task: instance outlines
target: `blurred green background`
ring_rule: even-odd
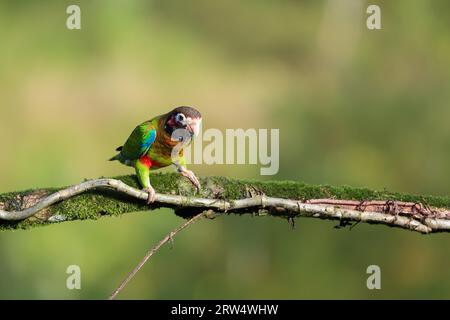
[[[280,128],[280,171],[276,176],[259,177],[259,166],[236,165],[190,166],[199,175],[225,175],[244,178],[299,180],[316,184],[342,184],[422,194],[448,195],[450,170],[450,39],[449,0],[411,0],[377,1],[341,0],[305,1],[281,0],[109,1],[0,1],[0,193],[36,187],[70,185],[83,179],[132,173],[131,169],[106,161],[137,124],[179,105],[194,105],[203,112],[204,128]],[[335,229],[336,222],[299,219],[295,231],[282,219],[229,216],[196,224],[176,237],[173,249],[166,245],[143,269],[119,297],[128,299],[209,298],[291,298],[450,298],[450,243],[448,234],[426,236],[380,226],[359,225],[353,229]],[[0,298],[105,299],[151,246],[182,221],[169,210],[158,210],[93,221],[73,222],[31,230],[0,233]],[[382,30],[369,31],[366,27],[368,3],[382,6]],[[366,268],[373,263],[382,267],[382,290],[366,289]],[[82,268],[81,290],[66,290],[66,267],[74,263]],[[66,7],[71,4],[80,4],[82,30],[66,29]]]

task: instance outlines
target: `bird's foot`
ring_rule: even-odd
[[[156,199],[156,193],[154,188],[150,186],[150,187],[144,189],[143,191],[147,192],[148,194],[147,204],[149,205],[155,201]]]
[[[182,175],[190,180],[190,181],[194,186],[197,190],[197,192],[199,192],[201,188],[200,182],[199,181],[195,174],[190,170],[183,170],[179,172],[182,174],[180,175]]]

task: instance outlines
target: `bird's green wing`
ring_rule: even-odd
[[[156,138],[156,128],[155,121],[151,120],[143,123],[135,128],[126,142],[122,148],[120,155],[127,160],[133,160],[138,159],[142,156],[147,153]]]

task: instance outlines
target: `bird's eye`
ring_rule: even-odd
[[[176,121],[178,122],[182,122],[186,119],[185,118],[184,114],[180,113],[176,115]]]

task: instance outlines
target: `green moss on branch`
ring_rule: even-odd
[[[301,182],[285,181],[266,181],[244,180],[222,177],[205,177],[200,179],[203,187],[200,195],[196,195],[192,186],[186,179],[175,173],[160,173],[152,175],[152,183],[158,193],[174,194],[188,196],[197,196],[207,198],[232,200],[249,197],[261,194],[271,197],[302,200],[326,198],[367,201],[372,200],[387,200],[422,203],[437,208],[450,208],[450,198],[446,197],[412,195],[344,186],[310,185]],[[102,216],[116,216],[126,213],[150,210],[144,202],[110,190],[94,190],[61,202],[43,210],[34,216],[19,222],[0,221],[0,230],[21,229],[64,221],[92,219],[97,219]],[[31,206],[45,196],[58,190],[59,189],[40,189],[9,193],[0,195],[0,209],[10,211],[18,211]],[[132,187],[140,188],[135,176],[122,176],[114,178],[122,181]]]

